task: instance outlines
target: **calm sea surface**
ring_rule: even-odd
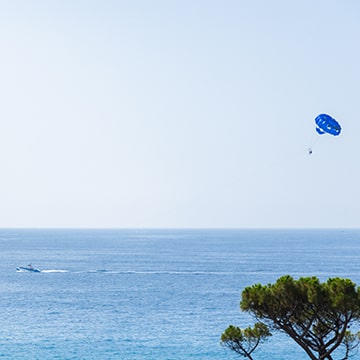
[[[221,347],[218,339],[229,324],[245,327],[253,324],[254,320],[239,310],[240,294],[244,287],[260,282],[264,284],[275,281],[280,276],[289,274],[295,277],[316,275],[323,281],[333,276],[348,277],[360,286],[360,230],[19,230],[7,229],[0,232],[0,357],[7,359],[107,359],[202,360],[239,359],[240,357]],[[255,353],[255,360],[306,360],[305,354],[284,335],[274,336]],[[16,272],[16,267],[29,264],[41,269],[41,273]]]

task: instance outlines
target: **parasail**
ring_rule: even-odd
[[[338,136],[339,135],[341,131],[341,127],[339,123],[333,118],[329,115],[325,114],[320,114],[315,118],[315,122],[317,126],[316,129],[317,133],[321,135],[326,133],[330,134],[334,136]]]

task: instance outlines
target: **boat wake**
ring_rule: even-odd
[[[77,271],[61,269],[46,269],[42,270],[36,269],[32,269],[19,267],[15,271],[26,273],[32,272],[43,273],[61,273],[84,274],[108,274],[131,275],[178,275],[187,276],[216,275],[220,276],[233,275],[235,274],[233,272],[201,271],[184,271],[150,270],[145,270],[141,271],[133,270],[122,270],[94,269]]]
[[[70,272],[68,270],[54,269],[42,270],[30,267],[17,267],[16,270],[17,272],[26,273],[66,273]]]

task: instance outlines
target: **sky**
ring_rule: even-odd
[[[0,227],[167,228],[337,228],[360,227],[360,125],[359,118],[360,48],[360,3],[356,0],[151,0],[0,0],[0,170]],[[328,113],[340,122],[343,131],[339,137],[316,134],[314,119],[320,113]],[[310,146],[314,151],[310,157],[306,151]]]

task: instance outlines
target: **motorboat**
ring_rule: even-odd
[[[20,272],[24,271],[25,273],[26,271],[29,272],[39,273],[42,271],[38,269],[33,267],[32,264],[28,264],[28,265],[23,267],[21,266],[16,268],[17,271]]]

